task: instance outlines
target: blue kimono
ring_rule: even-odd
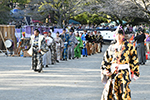
[[[87,43],[83,42],[83,46],[82,53],[83,56],[87,56],[87,51],[86,44]]]
[[[60,37],[63,41],[64,45],[63,55],[62,53],[63,59],[65,59],[66,61],[67,57],[67,52],[69,44],[69,34],[65,33],[65,34],[60,35]]]
[[[83,45],[82,54],[83,56],[87,56],[87,50],[85,40],[86,42],[86,37],[85,39],[86,35],[84,33],[81,37],[82,41],[83,41]]]

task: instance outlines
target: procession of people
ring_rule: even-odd
[[[28,51],[29,54],[32,55],[32,65],[31,69],[35,71],[41,72],[43,67],[48,67],[49,65],[53,65],[60,62],[61,61],[65,61],[73,59],[78,59],[82,57],[82,56],[85,57],[93,55],[97,53],[101,53],[102,50],[103,38],[100,33],[100,32],[95,31],[94,33],[93,31],[89,32],[88,34],[86,29],[83,34],[78,32],[75,33],[73,29],[70,29],[69,32],[66,32],[66,28],[65,30],[64,28],[62,33],[57,32],[56,35],[56,37],[52,37],[52,32],[50,31],[44,31],[42,34],[37,28],[36,30],[35,28],[34,33],[31,37],[31,41],[30,42],[31,46],[29,50]]]
[[[101,68],[101,80],[105,85],[102,95],[101,100],[131,100],[131,91],[129,87],[130,81],[131,83],[132,78],[136,80],[140,77],[139,67],[140,65],[144,65],[146,62],[145,48],[144,43],[145,39],[149,38],[150,36],[145,36],[145,32],[143,28],[139,27],[137,33],[140,34],[133,37],[132,38],[132,42],[131,42],[129,37],[130,33],[128,33],[121,27],[119,25],[115,32],[115,39],[105,52],[104,55],[101,65],[100,70]],[[32,55],[32,65],[31,69],[35,71],[41,72],[43,67],[47,67],[50,65],[64,61],[76,59],[83,57],[91,56],[98,53],[101,53],[102,51],[103,38],[100,31],[91,31],[83,30],[85,31],[80,33],[78,32],[74,33],[74,30],[70,29],[68,33],[64,28],[62,33],[57,32],[55,38],[52,37],[52,32],[50,31],[48,32],[44,31],[42,36],[40,33],[38,29],[35,29],[34,33],[35,34],[31,36],[31,47],[28,52]],[[133,43],[137,43],[135,47]]]

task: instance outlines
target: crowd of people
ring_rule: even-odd
[[[140,77],[139,66],[143,65],[147,62],[146,61],[145,51],[150,49],[145,49],[146,46],[144,44],[147,41],[148,44],[150,43],[146,40],[150,37],[148,30],[146,32],[144,28],[145,27],[140,26],[132,28],[128,26],[125,30],[121,27],[119,25],[115,32],[115,39],[105,52],[104,55],[101,65],[101,79],[102,81],[105,85],[102,95],[101,100],[106,100],[111,99],[122,100],[126,99],[131,100],[131,91],[129,87],[132,78],[137,79]],[[43,67],[47,67],[52,64],[58,63],[61,61],[65,61],[69,60],[78,59],[82,56],[85,57],[93,55],[97,53],[101,53],[102,51],[103,38],[100,32],[94,31],[87,32],[87,30],[79,34],[79,32],[74,33],[74,31],[71,27],[68,33],[65,28],[62,33],[57,32],[56,37],[52,37],[52,33],[51,31],[47,32],[43,32],[44,35],[38,34],[41,32],[37,29],[34,30],[34,34],[31,37],[31,47],[28,51],[29,54],[32,55],[32,65],[31,69],[35,71],[41,72]],[[125,36],[127,35],[131,35],[131,37],[129,36]]]
[[[65,28],[64,28],[62,33],[57,32],[56,35],[56,37],[52,37],[52,32],[50,31],[44,31],[42,34],[44,35],[41,35],[42,39],[41,38],[39,42],[40,31],[37,29],[36,28],[32,37],[31,35],[31,41],[32,46],[31,47],[33,50],[35,52],[33,48],[36,43],[38,49],[35,51],[40,50],[40,52],[38,52],[34,54],[30,53],[32,55],[33,59],[32,61],[35,62],[34,58],[37,59],[37,54],[41,53],[40,58],[41,58],[41,66],[46,67],[47,67],[52,64],[58,63],[61,61],[65,61],[73,59],[78,59],[81,57],[85,57],[89,56],[102,52],[103,37],[100,32],[101,31],[90,31],[90,32],[85,29],[84,32],[79,33],[79,32],[74,33],[74,28],[71,27],[68,33]],[[148,53],[149,51],[149,44],[150,42],[148,40],[150,36],[147,31],[146,36],[142,34],[142,33],[146,33],[144,31],[139,32],[140,28],[144,30],[145,27],[141,26],[137,26],[131,27],[132,26],[128,26],[124,28],[124,33],[133,36],[130,38],[128,38],[129,42],[132,43],[134,42],[137,50],[139,60],[139,64],[144,65],[146,61],[145,52],[145,50],[147,50]],[[145,41],[147,44],[147,49],[146,49],[145,49],[146,45],[144,46],[143,47]],[[45,50],[45,53],[43,52],[46,46],[47,45],[48,50]],[[45,42],[45,44],[40,44],[43,43],[43,39]],[[32,67],[32,69],[36,70],[36,68]],[[42,50],[41,47],[44,46],[43,49],[43,51]],[[37,66],[37,64],[36,64],[32,66]],[[135,33],[140,33],[138,35]],[[40,72],[42,69],[38,71]],[[32,50],[28,50],[31,51],[33,51]],[[42,52],[44,53],[42,54],[41,52]]]
[[[56,37],[52,37],[52,33],[51,31],[47,32],[45,31],[44,30],[43,35],[39,34],[41,32],[37,29],[35,29],[34,33],[31,37],[31,47],[28,51],[29,54],[32,55],[32,68],[34,71],[38,71],[41,72],[43,67],[47,67],[52,64],[58,63],[61,61],[67,61],[68,59],[70,60],[77,59],[81,58],[81,56],[85,57],[93,55],[97,53],[101,53],[102,51],[103,37],[102,37],[100,32],[95,31],[87,32],[87,30],[83,30],[85,31],[81,33],[78,32],[74,33],[74,30],[70,29],[69,32],[66,32],[66,28],[65,30],[64,28],[62,33],[57,32],[56,35]],[[36,68],[39,64],[40,68]],[[38,58],[38,62],[37,60]]]

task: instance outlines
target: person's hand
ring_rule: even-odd
[[[133,77],[133,78],[135,81],[139,78],[139,76],[138,78],[135,74]]]
[[[38,52],[40,53],[41,52],[41,48]]]
[[[107,70],[104,70],[103,73],[104,74],[107,76],[111,76],[113,74],[111,73]]]

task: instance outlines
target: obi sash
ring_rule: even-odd
[[[113,72],[117,69],[114,67],[118,66],[118,71],[121,70],[123,70],[128,69],[130,78],[131,80],[131,74],[129,64],[112,64],[111,67],[111,73],[115,73]]]

